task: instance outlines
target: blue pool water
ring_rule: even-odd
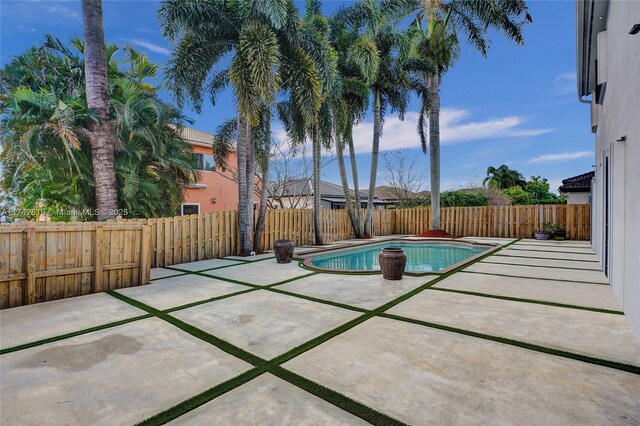
[[[356,271],[363,271],[380,270],[379,261],[379,255],[383,247],[403,248],[407,257],[406,272],[436,272],[483,252],[492,247],[489,246],[473,246],[462,243],[457,244],[453,243],[422,242],[418,243],[410,243],[399,241],[393,241],[347,250],[319,255],[312,258],[312,265],[322,269]]]

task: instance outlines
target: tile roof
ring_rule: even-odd
[[[559,191],[564,193],[569,192],[590,192],[591,188],[591,182],[594,176],[595,172],[591,171],[586,173],[565,179],[561,182],[564,183],[559,187]]]

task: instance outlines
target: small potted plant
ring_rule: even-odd
[[[551,236],[554,240],[561,241],[566,239],[566,229],[564,225],[560,224],[554,224],[552,229],[550,229],[551,233]]]
[[[555,226],[551,223],[548,223],[544,225],[544,230],[536,230],[534,235],[536,240],[549,240],[551,237],[552,232],[549,228]]]

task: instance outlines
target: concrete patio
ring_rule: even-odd
[[[153,284],[0,311],[0,421],[1,425],[174,423],[181,424],[534,424],[640,424],[640,348],[587,242],[466,238],[507,246],[459,270],[440,276],[407,277],[394,283],[378,276],[317,273],[294,264],[278,265],[271,253],[251,258],[232,257],[152,269]],[[363,243],[354,241],[339,241],[335,246]]]

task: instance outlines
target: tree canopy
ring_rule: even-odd
[[[17,199],[20,207],[36,210],[59,220],[94,220],[95,198],[88,126],[99,118],[87,107],[84,76],[83,41],[74,38],[69,47],[55,37],[47,36],[44,43],[14,58],[0,73],[0,111],[4,117],[0,125],[2,136],[2,153],[0,157],[3,167],[0,187],[7,198]],[[143,54],[129,47],[121,49],[114,45],[106,45],[112,132],[116,140],[115,153],[119,204],[128,217],[170,216],[176,214],[183,199],[183,188],[196,179],[191,146],[180,137],[178,129],[186,119],[179,110],[160,99],[152,83],[157,74],[157,67]]]

